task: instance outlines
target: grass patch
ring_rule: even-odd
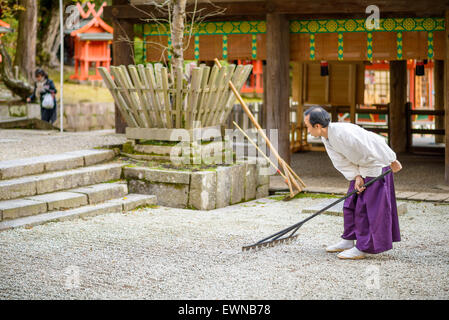
[[[89,85],[78,84],[69,82],[70,75],[74,74],[74,68],[66,66],[64,68],[64,94],[63,98],[65,103],[72,104],[84,102],[114,102],[113,98],[108,89],[103,87],[96,87]],[[49,78],[54,81],[55,86],[58,92],[57,96],[59,100],[60,94],[60,74],[59,69],[48,70]],[[89,70],[89,74],[95,74],[95,71],[93,69]]]
[[[122,179],[118,179],[114,180],[111,180],[104,183],[116,183],[124,180]]]
[[[297,194],[291,199],[310,198],[316,199],[327,198],[338,198],[340,197],[333,194],[311,193],[310,193],[302,192]],[[268,198],[274,200],[279,201],[283,200],[285,197],[289,195],[289,193],[286,193],[282,195],[277,195],[271,196]]]
[[[148,208],[152,209],[156,209],[160,207],[159,205],[155,204],[147,204],[149,205],[144,205],[138,206],[131,211],[133,211],[141,209],[148,209]]]

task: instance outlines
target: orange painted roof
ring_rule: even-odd
[[[7,28],[10,28],[10,25],[7,23],[1,20],[0,21],[0,26]]]
[[[106,4],[106,2],[103,3],[98,12],[95,12],[94,5],[89,2],[87,4],[89,9],[86,13],[78,2],[77,7],[80,12],[80,14],[83,18],[87,18],[92,14],[93,18],[85,25],[79,29],[75,30],[71,32],[71,36],[76,36],[77,34],[89,32],[89,29],[96,27],[100,27],[109,33],[113,33],[113,28],[107,24],[102,20],[100,16],[103,12],[103,8]],[[99,32],[96,29],[95,32]]]

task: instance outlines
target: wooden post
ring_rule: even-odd
[[[262,128],[266,128],[267,122],[267,115],[266,117],[267,111],[266,107],[267,103],[267,94],[266,96],[267,88],[267,74],[266,61],[263,61],[262,71],[263,73],[263,85],[262,110],[261,108],[262,112],[261,119],[262,119],[261,124],[260,122]]]
[[[353,63],[352,63],[347,67],[349,67],[349,71],[348,92],[348,96],[350,108],[350,119],[351,123],[356,123],[356,97],[357,93],[356,89],[357,79],[357,64]]]
[[[266,123],[267,135],[269,136],[268,130],[278,129],[278,152],[281,157],[286,163],[290,164],[291,155],[290,154],[290,140],[289,136],[290,122],[289,116],[290,112],[289,99],[290,84],[289,73],[290,52],[289,45],[289,21],[285,15],[273,13],[268,13],[266,19],[267,38],[266,49],[267,58],[266,75],[267,79],[266,84]]]
[[[292,90],[292,95],[293,101],[297,101],[296,116],[296,130],[297,138],[295,139],[293,138],[295,146],[298,146],[301,150],[303,142],[302,144],[301,134],[303,129],[303,112],[304,114],[303,105],[303,63],[300,61],[294,61],[293,64]]]
[[[131,21],[123,19],[113,19],[113,42],[112,46],[113,54],[113,65],[116,66],[134,64],[134,50],[133,46],[134,36],[134,26]],[[116,133],[125,133],[126,123],[116,104],[115,106],[115,129]],[[128,4],[128,0],[113,0],[111,5],[121,5]]]
[[[435,101],[434,105],[436,110],[444,110],[444,60],[434,60],[434,79],[435,97]],[[435,129],[444,129],[444,116],[435,116]],[[444,143],[444,135],[435,135],[435,143]]]
[[[449,88],[448,90],[449,82],[449,10],[446,9],[445,12],[445,51],[444,74],[444,103],[445,117],[444,115],[445,121],[445,146],[446,144],[445,151],[445,180],[446,184],[449,184]]]
[[[407,77],[406,60],[398,60],[396,61],[390,61],[390,104],[388,122],[390,147],[397,153],[405,152],[407,148],[406,129],[406,99]]]

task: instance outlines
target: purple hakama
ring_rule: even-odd
[[[348,240],[357,240],[356,245],[357,249],[364,252],[374,254],[386,251],[392,249],[392,242],[400,242],[400,237],[399,224],[394,186],[393,173],[389,173],[383,178],[369,186],[360,194],[355,194],[345,200],[343,208],[344,222],[344,231],[342,238]],[[348,193],[352,192],[354,189],[355,180],[350,182]],[[366,177],[364,180],[366,183],[376,177]],[[385,167],[382,172],[388,171],[389,167]]]

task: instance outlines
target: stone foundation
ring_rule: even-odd
[[[153,168],[137,166],[128,166],[123,169],[124,176],[128,181],[129,192],[135,193],[156,195],[160,205],[171,207],[207,210],[219,208],[238,203],[268,196],[269,184],[268,176],[258,176],[261,167],[268,165],[265,161],[252,162],[248,160],[228,165],[219,165],[212,168],[201,170],[174,170],[159,168]]]
[[[111,129],[115,128],[115,114],[114,103],[108,102],[104,102],[102,103],[88,103],[68,104],[64,104],[64,117],[63,122],[64,130],[72,132]],[[57,118],[54,124],[59,127],[60,121],[59,117],[60,113],[60,105],[58,105]]]

